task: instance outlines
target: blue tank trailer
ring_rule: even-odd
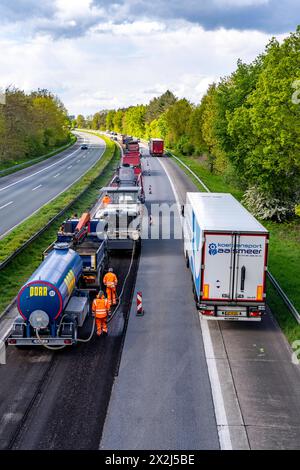
[[[17,298],[17,304],[19,315],[15,321],[12,331],[8,339],[8,344],[16,346],[31,346],[45,344],[52,346],[64,346],[76,344],[78,339],[78,331],[84,324],[87,318],[91,313],[91,302],[95,295],[102,286],[102,279],[108,265],[108,252],[107,247],[106,224],[97,220],[91,220],[85,213],[80,220],[72,219],[65,222],[58,233],[57,240],[44,252],[44,260],[39,267],[21,289]]]

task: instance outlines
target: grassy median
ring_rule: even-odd
[[[99,193],[99,189],[107,184],[111,179],[120,158],[119,148],[112,142],[108,139],[104,139],[107,144],[106,152],[99,163],[93,169],[93,175],[87,174],[80,182],[75,184],[76,188],[71,188],[62,199],[63,195],[59,197],[60,201],[55,201],[49,205],[48,210],[42,209],[44,225],[54,215],[62,209],[63,204],[67,205],[71,197],[81,192],[83,188],[88,186],[87,190],[81,198],[71,206],[69,212],[53,223],[49,229],[35,240],[6,267],[0,273],[0,313],[4,310],[15,297],[18,293],[20,288],[37,268],[41,262],[43,252],[55,239],[58,228],[64,220],[70,216],[75,212],[79,214],[91,208],[96,201]],[[37,228],[42,228],[41,216],[35,214],[33,222],[29,218],[26,223],[30,222],[33,231]],[[1,239],[2,249],[4,250],[5,241]],[[40,224],[35,223],[37,218],[40,222]],[[9,235],[10,241],[14,239]]]
[[[275,222],[267,221],[260,221],[270,231],[269,265],[269,269],[287,295],[300,313],[300,252],[299,248],[300,238],[300,219],[280,224]],[[222,176],[211,174],[199,159],[195,157],[189,157],[178,155],[182,161],[192,169],[195,173],[207,186],[211,191],[218,192],[229,192],[235,196],[240,201],[244,193],[232,184],[226,182]],[[288,311],[285,305],[272,286],[268,284],[268,303],[286,336],[291,343],[295,340],[300,339],[300,327],[294,318]],[[200,183],[175,159],[173,159],[185,172],[194,182],[201,192],[204,190]]]

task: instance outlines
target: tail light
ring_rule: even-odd
[[[252,317],[259,317],[261,316],[261,312],[259,311],[250,311],[249,316]]]
[[[16,343],[16,339],[9,339],[8,342],[8,344],[13,345],[17,344]]]
[[[96,281],[96,277],[94,276],[85,276],[83,277],[86,283],[89,284],[94,284]]]
[[[210,316],[214,316],[215,315],[215,311],[213,310],[203,310],[201,311],[202,315]]]
[[[64,342],[65,345],[71,345],[72,344],[72,340],[70,339],[65,339]]]

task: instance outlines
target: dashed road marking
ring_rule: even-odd
[[[65,160],[70,158],[73,155],[79,151],[81,149],[77,149],[72,153],[62,159],[34,173],[27,176],[8,185],[2,188],[0,188],[0,192],[5,190],[11,187],[35,176],[61,163]]]
[[[31,190],[34,191],[42,187],[41,183],[40,185],[39,185],[36,187]]]
[[[5,208],[13,203],[13,201],[11,201],[9,202],[4,205],[0,207],[0,210]]]

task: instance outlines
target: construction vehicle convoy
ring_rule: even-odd
[[[136,173],[137,166],[141,169],[140,154],[136,150],[136,141],[131,148],[132,138],[126,141],[128,154],[135,152],[138,165],[125,164],[126,152],[110,185],[101,189],[98,202],[93,211],[93,216],[88,212],[65,221],[60,228],[56,240],[44,253],[43,262],[21,289],[18,295],[17,304],[19,313],[8,340],[8,345],[23,346],[33,346],[44,345],[57,348],[75,344],[79,341],[79,333],[89,317],[95,314],[98,334],[107,333],[105,310],[116,305],[117,293],[117,278],[109,267],[110,253],[116,250],[138,252],[141,245],[141,236],[144,196],[142,172]],[[218,320],[239,320],[260,321],[265,310],[266,294],[266,279],[269,233],[231,194],[207,193],[187,193],[186,204],[183,208],[184,222],[184,249],[187,265],[191,270],[193,279],[195,300],[200,313],[207,318]],[[107,288],[108,300],[101,292]]]
[[[100,321],[99,305],[103,300],[99,294],[105,287],[109,290],[110,298],[107,302],[110,307],[116,303],[116,281],[114,286],[110,285],[112,274],[110,270],[105,278],[111,250],[131,250],[135,254],[135,245],[139,248],[141,236],[142,205],[145,201],[142,184],[142,172],[136,175],[133,166],[127,165],[119,168],[109,187],[101,189],[97,208],[93,217],[88,213],[84,213],[79,219],[77,216],[65,221],[59,229],[56,240],[43,254],[43,262],[19,291],[17,302],[19,314],[15,321],[8,340],[8,345],[19,346],[36,346],[43,345],[56,348],[77,344],[80,340],[78,335],[89,317],[95,315],[97,332],[106,332],[105,320]],[[124,185],[125,173],[131,178],[131,183],[128,187]],[[94,302],[98,295],[98,302]]]
[[[184,215],[184,248],[187,264],[191,269],[193,278],[195,299],[200,313],[207,318],[217,320],[237,320],[260,321],[265,311],[266,303],[266,282],[269,236],[268,232],[231,194],[213,193],[187,193],[186,204],[183,211]]]

